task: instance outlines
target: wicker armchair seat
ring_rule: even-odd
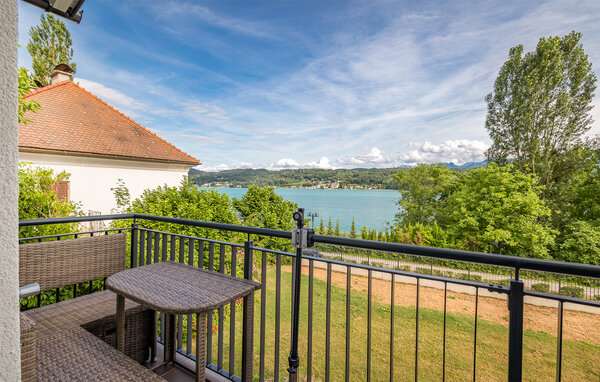
[[[80,327],[73,327],[37,339],[37,370],[38,380],[51,382],[82,381],[88,382],[139,381],[164,381],[161,377],[146,368]]]
[[[116,347],[116,324],[115,317],[116,295],[110,291],[102,291],[30,310],[22,313],[35,322],[38,339],[47,336],[81,327],[87,330],[113,347]],[[149,352],[155,341],[153,335],[155,314],[153,310],[147,309],[132,301],[126,300],[126,339],[125,354],[138,362],[145,362],[149,357]]]

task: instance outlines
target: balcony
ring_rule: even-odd
[[[300,380],[496,380],[597,380],[600,370],[595,362],[600,358],[600,267],[588,265],[317,235],[313,235],[316,251],[302,257],[300,289],[299,332]],[[127,267],[132,268],[170,260],[260,282],[263,286],[254,298],[253,369],[254,380],[267,381],[287,380],[288,357],[292,337],[293,297],[297,254],[258,246],[266,237],[291,240],[292,232],[137,214],[20,221],[20,227],[78,222],[113,222],[113,227],[95,231],[19,239],[21,244],[123,233],[127,235]],[[206,370],[208,380],[242,380],[243,330],[248,319],[241,300],[207,314],[206,332]],[[156,368],[157,363],[145,362],[144,366],[170,381],[194,380],[196,318],[192,315],[179,315],[176,324],[177,363],[166,368]],[[54,289],[51,293],[30,297],[23,311],[103,290],[104,279],[98,279]],[[211,232],[232,233],[230,241],[192,235],[195,229]],[[159,314],[155,335],[159,360],[162,353],[164,323]],[[162,223],[168,230],[154,229],[155,223]]]

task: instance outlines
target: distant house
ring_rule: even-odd
[[[26,115],[32,122],[19,125],[19,162],[28,162],[57,171],[66,171],[71,174],[69,182],[56,185],[57,196],[81,203],[86,214],[110,214],[116,206],[112,188],[116,186],[118,179],[123,179],[133,198],[140,196],[143,190],[166,184],[172,186],[179,184],[190,168],[199,164],[198,160],[178,149],[70,80],[72,71],[65,65],[59,65],[51,76],[52,84],[34,91],[27,95],[27,99],[38,101],[42,106],[38,113]]]

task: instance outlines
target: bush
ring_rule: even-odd
[[[548,293],[550,289],[550,288],[549,284],[545,283],[537,283],[532,285],[531,286],[531,290],[538,292]]]
[[[560,294],[566,296],[578,298],[583,298],[584,294],[583,288],[574,286],[564,286],[560,288]]]
[[[431,269],[430,268],[420,267],[416,267],[415,270],[416,273],[426,274],[430,274],[431,273]]]
[[[403,266],[396,266],[394,269],[407,272],[412,272],[412,270],[410,266],[406,265],[401,265]]]
[[[488,284],[503,286],[507,286],[507,288],[510,284],[510,279],[494,280],[490,279],[487,279],[482,281]]]

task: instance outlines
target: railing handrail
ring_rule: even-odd
[[[414,255],[444,259],[477,263],[531,270],[587,277],[600,278],[600,266],[559,261],[529,258],[470,251],[414,245],[338,237],[315,234],[313,238],[315,243],[328,244]],[[42,219],[28,219],[19,221],[19,227],[29,226],[108,220],[139,219],[191,226],[266,236],[291,239],[291,231],[255,227],[178,218],[133,213],[125,214],[67,217]]]

